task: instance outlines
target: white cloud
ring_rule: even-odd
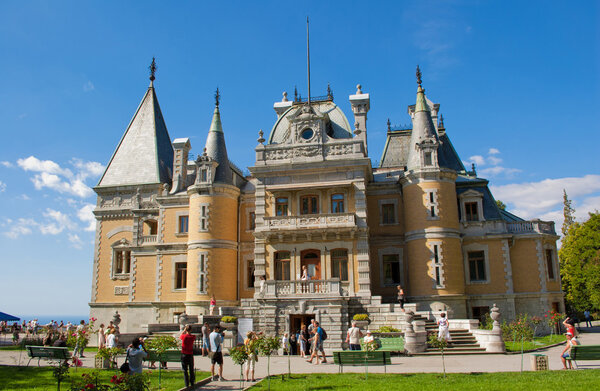
[[[487,168],[478,171],[481,176],[487,177],[491,177],[498,176],[502,174],[505,176],[510,177],[517,173],[521,172],[521,170],[519,169],[512,168],[508,168],[501,166],[496,166]]]
[[[12,239],[16,239],[23,235],[28,235],[32,233],[32,229],[38,225],[33,219],[28,219],[20,218],[15,222],[11,226],[9,230],[3,233],[6,236]],[[13,223],[13,221],[8,218],[6,222]]]
[[[67,215],[59,211],[47,208],[44,216],[51,220],[49,222],[38,225],[42,234],[56,235],[62,232],[66,229],[72,230],[77,228],[76,226]]]
[[[69,233],[70,234],[67,234],[69,242],[71,243],[74,248],[81,249],[83,244],[83,242],[79,237],[77,234],[73,234]]]
[[[475,155],[468,158],[471,163],[474,163],[479,166],[481,165],[485,165],[485,159],[483,156],[479,155]]]
[[[6,184],[4,182],[0,181],[0,193],[4,192],[6,189]]]
[[[504,160],[495,156],[491,155],[490,157],[489,155],[487,159],[490,164],[495,166],[501,164],[503,161]]]
[[[84,227],[85,231],[95,231],[96,227],[96,219],[93,213],[95,206],[94,204],[87,204],[79,209],[77,213],[78,218],[83,222],[87,224],[85,228]]]
[[[83,86],[83,91],[85,92],[89,92],[95,90],[95,86],[94,85],[91,81],[87,81]]]
[[[72,172],[67,169],[63,169],[56,163],[50,160],[40,160],[33,156],[29,156],[28,158],[22,159],[17,159],[17,164],[26,171],[41,172],[51,174],[58,174],[63,175],[67,177],[72,177]]]
[[[0,164],[5,167],[10,168],[14,167],[13,166],[13,164],[11,162],[7,161],[1,161]]]
[[[589,213],[600,209],[600,175],[586,175],[582,177],[571,177],[552,179],[547,179],[537,182],[530,182],[497,186],[489,186],[495,198],[507,203],[511,212],[525,219],[539,218],[543,220],[555,221],[557,232],[559,231],[563,221],[563,188],[567,191],[569,199],[574,200],[573,205],[576,210],[576,218],[580,221],[586,221]]]
[[[91,161],[86,162],[75,158],[71,160],[71,164],[78,169],[77,176],[79,179],[84,180],[91,176],[92,177],[96,177],[101,175],[104,171],[105,167],[101,163],[97,162],[89,162]]]
[[[18,198],[23,200],[27,200],[25,201],[32,199],[26,194],[21,194]]]
[[[500,154],[500,153],[499,149],[495,148],[490,148],[488,151],[488,155],[493,155]]]

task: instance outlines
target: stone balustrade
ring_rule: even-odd
[[[305,296],[329,297],[342,296],[342,284],[339,279],[335,278],[334,279],[324,280],[310,280],[306,281],[298,280],[269,280],[265,281],[264,298],[279,298]]]
[[[508,232],[517,234],[526,233],[536,233],[549,234],[556,235],[554,224],[554,222],[550,221],[533,220],[531,221],[507,222],[506,224]]]
[[[156,243],[157,241],[157,235],[145,235],[143,236],[142,237],[142,244],[152,243]]]
[[[354,213],[340,213],[336,214],[319,214],[311,215],[289,216],[273,216],[264,218],[264,225],[255,227],[257,231],[266,231],[270,232],[282,230],[318,229],[341,228],[350,228],[356,226],[356,217]]]

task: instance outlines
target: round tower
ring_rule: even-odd
[[[231,277],[237,275],[238,256],[237,247],[238,207],[240,191],[233,183],[233,172],[229,163],[220,116],[217,90],[215,108],[203,155],[196,160],[196,182],[188,188],[189,207],[188,264],[186,302],[186,312],[193,315],[208,314],[209,303],[212,296],[216,299],[218,307],[237,304],[237,283],[232,283]]]
[[[405,222],[405,241],[408,281],[407,291],[411,301],[428,305],[434,310],[451,310],[454,316],[466,316],[465,301],[464,267],[459,229],[459,221],[455,182],[457,176],[456,171],[439,166],[438,151],[440,142],[425,95],[425,91],[421,85],[421,74],[417,66],[417,77],[418,87],[416,104],[412,113],[413,128],[410,140],[407,164],[405,175],[401,180],[402,184]]]

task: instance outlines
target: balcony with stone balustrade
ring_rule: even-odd
[[[299,233],[313,230],[321,232],[328,231],[339,233],[345,231],[353,230],[357,228],[357,221],[355,213],[338,213],[336,214],[322,214],[291,216],[280,216],[264,217],[264,225],[257,225],[255,232],[259,233],[263,233],[267,235],[278,235],[284,233]]]
[[[333,279],[321,280],[266,280],[260,296],[265,299],[286,298],[294,298],[303,297],[308,298],[331,297],[339,297],[348,295],[349,285],[348,281],[342,281],[338,278],[331,278]]]

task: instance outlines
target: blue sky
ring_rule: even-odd
[[[599,5],[595,2],[390,1],[366,3],[362,1],[251,2],[233,1],[218,5],[214,2],[28,1],[0,1],[0,132],[0,236],[3,297],[0,310],[19,315],[85,315],[91,289],[94,225],[94,187],[148,86],[148,65],[154,55],[158,63],[156,90],[171,138],[190,137],[193,155],[202,150],[212,115],[215,87],[222,92],[221,112],[230,158],[240,167],[252,166],[258,129],[268,134],[276,119],[272,106],[286,90],[292,97],[294,86],[306,97],[305,17],[311,17],[311,88],[313,95],[324,95],[329,82],[338,105],[352,118],[348,100],[359,82],[372,97],[367,126],[370,157],[378,163],[384,144],[387,117],[394,124],[410,123],[405,108],[416,100],[415,65],[420,64],[427,96],[440,104],[448,134],[465,163],[477,162],[479,176],[488,178],[495,196],[508,204],[510,210],[528,219],[537,217],[562,222],[562,188],[566,188],[581,219],[600,206],[599,121],[596,115],[599,93]]]

